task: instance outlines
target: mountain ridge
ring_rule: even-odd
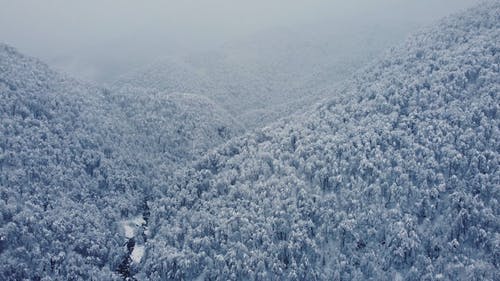
[[[92,278],[103,280],[122,280],[118,272],[123,259],[127,257],[127,249],[122,246],[125,240],[120,222],[143,212],[148,196],[154,193],[152,187],[156,172],[170,172],[177,165],[183,165],[212,146],[229,138],[237,131],[236,123],[208,99],[195,99],[188,95],[166,95],[142,92],[140,97],[116,92],[81,82],[52,70],[39,60],[19,53],[15,48],[1,44],[0,49],[0,137],[0,280],[40,279],[67,280],[88,280]],[[146,126],[155,128],[146,135]],[[192,140],[193,146],[185,145]],[[165,144],[169,149],[160,149]]]
[[[500,5],[492,1],[446,19],[436,26],[414,36],[360,73],[341,92],[341,96],[321,105],[304,120],[291,118],[230,141],[210,153],[190,168],[180,171],[162,189],[163,195],[153,202],[152,223],[153,233],[140,277],[148,280],[195,278],[202,275],[204,279],[297,280],[383,280],[392,279],[415,280],[495,280],[498,264],[498,239],[499,153],[498,124],[499,60],[498,53]]]

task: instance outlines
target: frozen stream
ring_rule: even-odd
[[[139,244],[138,239],[136,239],[136,235],[142,235],[142,228],[146,225],[146,221],[144,220],[143,216],[139,216],[128,220],[120,221],[126,238],[134,240],[134,244],[132,247],[132,251],[130,255],[131,260],[135,263],[139,263],[143,257],[145,248],[143,244]],[[145,241],[141,241],[142,243]]]
[[[117,271],[124,277],[124,280],[135,280],[133,271],[131,272],[132,265],[139,265],[145,253],[145,247],[146,237],[148,233],[147,229],[147,225],[149,217],[149,208],[145,202],[142,215],[128,219],[119,222],[121,229],[126,240],[125,244],[128,250],[128,254],[119,266]]]

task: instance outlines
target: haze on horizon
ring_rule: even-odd
[[[0,0],[0,41],[9,44],[30,55],[40,58],[54,67],[82,79],[104,83],[112,81],[117,77],[135,68],[152,62],[160,57],[217,48],[227,43],[249,38],[255,34],[267,32],[274,29],[282,28],[293,29],[310,23],[317,28],[331,28],[348,29],[351,23],[371,25],[382,22],[391,24],[395,27],[407,25],[424,26],[442,17],[472,5],[479,0],[407,0],[401,1],[391,0],[371,1],[367,0],[345,1],[311,0],[313,1],[283,0],[266,1],[262,0],[250,1],[215,0],[211,1],[161,1],[157,0],[142,2],[129,0],[123,1],[99,0],[79,1],[51,0],[47,1],[25,0],[12,1]]]

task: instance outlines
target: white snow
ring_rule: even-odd
[[[142,225],[146,223],[143,217],[142,216],[138,216],[134,218],[129,221],[132,222],[136,224],[136,226],[138,226]]]
[[[143,245],[135,245],[135,246],[130,256],[133,262],[138,263],[140,262],[144,254],[145,250],[145,246]]]
[[[132,238],[134,236],[134,232],[135,232],[134,228],[129,225],[124,223],[123,226],[125,234],[125,237],[130,238]]]
[[[124,233],[126,238],[133,238],[135,235],[137,227],[138,227],[146,223],[142,216],[137,216],[137,217],[130,219],[121,221],[120,223],[124,229]]]

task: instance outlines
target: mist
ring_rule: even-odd
[[[87,0],[0,0],[0,281],[31,280],[291,280],[498,280],[500,209],[500,126],[498,94],[500,87],[500,0],[176,0]]]
[[[370,25],[383,22],[398,28],[405,26],[419,27],[427,25],[440,18],[474,4],[478,0],[428,0],[336,1],[317,0],[309,1],[286,1],[282,0],[268,1],[235,1],[225,0],[203,1],[116,1],[104,0],[76,1],[54,0],[44,1],[28,0],[12,1],[0,0],[0,41],[11,45],[26,53],[40,58],[56,69],[66,72],[81,79],[103,83],[112,81],[122,74],[140,66],[153,62],[159,57],[172,56],[218,48],[224,44],[246,40],[252,36],[281,28],[294,30],[306,25],[312,26],[316,29],[349,29],[349,24]]]

